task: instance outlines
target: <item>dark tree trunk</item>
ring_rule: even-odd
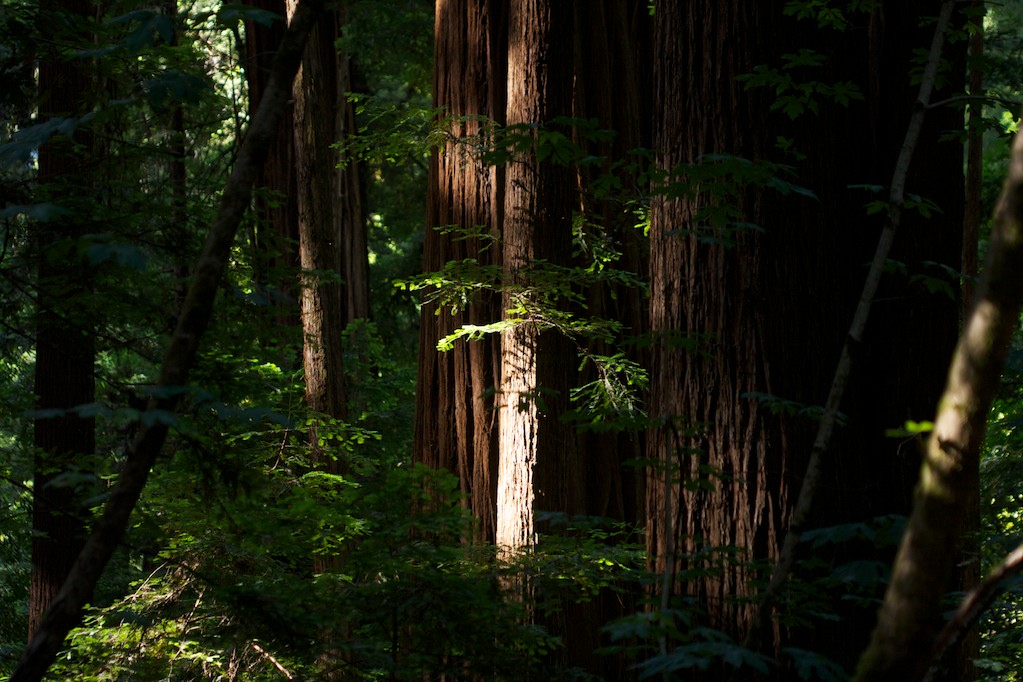
[[[333,146],[340,135],[343,106],[339,99],[341,93],[339,61],[335,43],[340,34],[340,17],[336,8],[326,12],[310,36],[301,68],[294,84],[294,155],[298,188],[299,252],[301,269],[301,311],[303,334],[303,357],[307,407],[312,411],[333,419],[344,419],[348,413],[343,366],[342,332],[346,322],[341,276],[341,243],[343,208],[341,204],[341,174],[338,168],[338,156]],[[325,453],[317,428],[309,431],[313,465],[339,474],[345,464]],[[289,0],[289,12],[296,6]]]
[[[284,343],[287,339],[287,330],[298,328],[300,320],[299,305],[300,291],[294,274],[299,270],[298,244],[299,238],[297,202],[295,198],[298,194],[294,146],[294,103],[289,103],[269,156],[260,172],[255,197],[255,220],[250,233],[250,240],[253,251],[254,279],[270,308],[267,339],[271,343]],[[253,21],[246,22],[246,47],[245,72],[248,89],[250,118],[254,114],[261,100],[269,78],[274,54],[287,27],[286,21],[287,11],[285,0],[247,0],[247,6],[277,14],[282,18],[269,25]]]
[[[863,205],[874,198],[848,189],[855,183],[888,186],[910,115],[914,91],[905,78],[914,49],[930,44],[929,28],[919,28],[920,17],[936,11],[931,2],[885,3],[870,15],[851,13],[852,29],[832,34],[782,17],[782,3],[707,2],[659,4],[655,13],[656,97],[655,143],[660,167],[667,170],[709,154],[732,154],[753,160],[781,156],[773,147],[777,134],[789,137],[806,158],[795,162],[799,183],[815,191],[820,202],[784,198],[761,186],[750,186],[733,199],[704,188],[654,201],[651,231],[651,324],[659,339],[653,350],[650,413],[665,423],[651,434],[647,452],[657,462],[648,479],[648,546],[657,571],[665,570],[665,558],[678,552],[674,570],[717,568],[675,587],[698,600],[710,624],[741,639],[751,622],[751,561],[774,560],[806,465],[816,424],[806,417],[772,413],[752,394],[766,394],[808,405],[823,404],[877,238],[879,222],[866,216]],[[841,408],[849,422],[833,438],[813,518],[819,527],[907,512],[919,455],[912,446],[884,437],[884,430],[931,414],[955,335],[958,302],[894,275],[883,284]],[[914,215],[905,218],[892,255],[916,274],[928,274],[926,260],[957,267],[962,208],[962,146],[939,141],[941,131],[962,126],[959,112],[936,109],[928,118],[906,189],[939,202],[944,212],[925,221]],[[768,111],[774,97],[764,89],[745,90],[734,78],[763,63],[776,66],[781,55],[801,46],[831,55],[815,78],[822,82],[855,81],[866,99],[843,107],[820,96],[819,113],[790,121]],[[840,606],[841,621],[783,633],[778,641],[822,652],[850,668],[869,631],[870,611]],[[727,202],[736,203],[743,216],[727,230],[702,231],[701,209]],[[891,551],[843,545],[831,558],[837,564],[856,559],[890,559]],[[677,343],[680,333],[700,342],[689,351]],[[698,557],[694,552],[714,548],[734,550]]]
[[[369,270],[366,215],[363,203],[364,194],[362,164],[356,157],[342,153],[338,156],[340,180],[340,190],[341,273],[345,291],[344,314],[346,323],[370,318]],[[337,141],[342,142],[348,137],[357,133],[354,103],[348,100],[347,94],[354,90],[354,66],[350,55],[343,53],[338,55],[339,83],[338,101],[339,113]],[[343,12],[339,20],[342,27],[345,21]]]
[[[71,410],[94,402],[94,376],[95,344],[92,330],[96,308],[90,306],[89,295],[92,288],[90,269],[81,254],[79,240],[89,231],[87,207],[65,205],[69,215],[36,226],[39,258],[37,289],[35,381],[36,409],[56,412],[56,416],[40,415],[34,421],[33,537],[29,613],[29,638],[37,631],[43,612],[58,593],[84,540],[86,508],[81,507],[74,481],[63,477],[84,466],[95,449],[95,419],[77,415]],[[50,53],[41,57],[39,68],[39,119],[79,116],[86,112],[91,72],[87,60]],[[60,136],[39,147],[39,181],[56,203],[69,196],[89,197],[88,173],[83,171],[92,142],[88,132],[80,127],[72,141]],[[44,3],[40,11],[62,14],[75,25],[84,26],[94,11],[89,0],[65,0]]]
[[[503,168],[487,164],[474,146],[488,141],[487,122],[503,123],[506,93],[506,0],[454,0],[438,3],[435,37],[434,103],[450,120],[449,138],[430,160],[427,228],[424,243],[424,270],[438,271],[448,262],[473,258],[482,266],[501,264],[501,216],[503,212]],[[501,317],[499,295],[485,291],[455,315],[448,308],[425,302],[422,310],[415,426],[414,460],[457,473],[464,500],[478,520],[474,539],[484,542],[495,541],[497,468],[497,413],[494,399],[500,358],[500,338],[493,334],[478,342],[460,342],[446,354],[436,350],[437,341],[464,324],[487,324]],[[452,226],[469,234],[481,229],[487,238],[470,237],[455,232],[443,233],[433,228]]]
[[[648,255],[643,232],[636,228],[635,206],[641,199],[637,174],[615,169],[615,164],[639,162],[635,149],[650,149],[650,87],[652,23],[646,3],[632,0],[601,0],[575,4],[574,56],[575,74],[573,117],[596,122],[599,129],[614,132],[613,140],[594,139],[592,133],[576,131],[576,141],[585,156],[603,159],[599,164],[589,163],[578,168],[578,210],[583,219],[588,243],[605,242],[621,251],[621,259],[611,266],[644,277],[648,271]],[[634,522],[643,519],[643,478],[636,468],[622,463],[644,457],[642,434],[590,432],[583,434],[581,442],[586,455],[585,480],[586,514]],[[623,340],[640,338],[650,326],[643,293],[639,287],[595,286],[588,294],[587,314],[623,323]],[[642,365],[645,361],[637,343],[614,348],[597,341],[589,350],[606,355],[627,346],[629,358]],[[608,193],[605,183],[609,174],[615,174],[620,185]],[[590,365],[578,382],[582,385],[597,378]],[[585,266],[593,263],[590,250],[583,254]]]

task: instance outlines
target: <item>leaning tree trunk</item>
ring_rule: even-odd
[[[29,609],[29,639],[37,631],[42,615],[60,589],[84,540],[86,508],[81,505],[73,482],[61,479],[95,452],[95,419],[77,414],[72,409],[94,403],[95,340],[91,331],[96,310],[87,307],[91,281],[90,268],[81,254],[79,240],[92,229],[87,223],[88,207],[65,205],[67,213],[50,222],[38,223],[36,241],[39,255],[36,325],[35,390],[37,410],[45,411],[34,419],[33,527]],[[82,57],[62,55],[51,49],[39,62],[39,119],[84,115],[89,89],[89,62]],[[88,173],[83,171],[92,142],[87,130],[79,128],[72,140],[56,137],[39,148],[39,181],[52,202],[64,203],[66,197],[89,197]],[[84,26],[95,10],[90,0],[63,0],[43,3],[40,10],[61,15],[74,26]]]
[[[501,215],[503,211],[503,167],[487,164],[482,155],[482,145],[489,144],[490,125],[504,122],[506,51],[504,0],[448,0],[437,4],[435,37],[434,102],[448,127],[444,144],[432,156],[429,169],[427,228],[424,243],[424,269],[428,272],[440,270],[447,262],[474,259],[481,267],[501,264]],[[447,307],[424,301],[421,320],[414,445],[414,460],[457,473],[464,502],[478,521],[473,536],[480,542],[495,541],[497,467],[497,413],[493,399],[499,382],[500,340],[495,334],[475,342],[459,342],[448,352],[437,351],[436,342],[464,324],[487,324],[500,318],[499,295],[485,290],[455,314]],[[455,231],[436,229],[454,225]]]

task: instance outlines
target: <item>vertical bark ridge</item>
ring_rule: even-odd
[[[488,121],[504,122],[506,12],[503,0],[447,0],[437,3],[435,41],[434,103],[443,110],[447,135],[444,143],[432,156],[429,168],[429,197],[423,266],[427,272],[441,269],[447,261],[475,258],[481,266],[501,264],[502,168],[485,164],[481,157],[482,147],[489,144]],[[430,303],[423,304],[414,451],[414,460],[457,473],[463,498],[478,521],[474,539],[485,542],[494,542],[496,509],[497,413],[493,400],[498,386],[499,340],[495,335],[478,342],[459,342],[452,351],[441,353],[436,350],[437,341],[464,324],[488,324],[500,318],[500,299],[495,293],[482,292],[457,313]],[[456,230],[479,231],[488,237],[465,237]],[[455,225],[456,233],[443,234],[434,228]]]

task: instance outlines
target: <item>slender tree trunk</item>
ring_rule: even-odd
[[[342,112],[339,61],[335,46],[340,30],[338,10],[328,10],[310,36],[301,68],[294,83],[294,149],[298,190],[299,252],[301,269],[301,311],[303,334],[303,357],[307,408],[332,419],[344,419],[347,414],[347,400],[344,381],[342,334],[346,322],[341,276],[341,227],[343,208],[341,204],[339,160],[333,145],[338,141]],[[324,450],[323,436],[314,428],[309,431],[313,465],[334,473],[341,473],[344,464]],[[296,4],[289,0],[289,13],[294,11]]]
[[[482,266],[501,264],[501,215],[503,211],[503,167],[486,164],[477,145],[489,145],[487,125],[504,121],[506,54],[505,0],[447,0],[437,3],[435,41],[434,103],[449,119],[449,136],[430,159],[427,228],[424,243],[424,270],[437,271],[448,262],[473,258]],[[464,324],[487,324],[500,318],[500,296],[484,291],[457,313],[431,303],[424,303],[421,320],[414,445],[414,460],[457,473],[464,501],[478,520],[474,539],[487,543],[495,540],[497,468],[497,413],[494,398],[499,382],[500,338],[492,335],[478,342],[460,343],[444,354],[436,350],[437,341]],[[454,226],[464,234],[437,231],[444,226]],[[480,230],[485,236],[464,237]]]
[[[362,163],[352,155],[339,153],[340,175],[339,187],[341,211],[340,219],[342,274],[345,294],[344,311],[346,323],[370,318],[369,270],[366,215],[363,200],[364,195]],[[342,142],[348,137],[357,133],[355,105],[347,97],[348,93],[354,90],[354,65],[349,54],[343,53],[338,56],[339,109],[338,142]],[[340,25],[344,26],[343,4],[341,10]]]
[[[285,344],[288,338],[287,331],[300,325],[299,301],[300,291],[295,275],[299,268],[298,242],[299,238],[297,197],[298,193],[294,145],[294,102],[289,103],[269,156],[260,172],[255,199],[255,220],[250,232],[250,242],[253,250],[254,278],[272,311],[268,324],[267,341],[276,344]],[[247,22],[245,35],[246,47],[245,72],[248,89],[250,118],[260,104],[269,79],[274,53],[286,29],[287,8],[285,0],[246,0],[248,6],[279,15],[281,19],[268,25],[253,21]]]
[[[81,206],[65,206],[69,213],[51,222],[37,224],[37,245],[39,254],[36,328],[35,389],[37,410],[56,413],[37,416],[34,422],[33,538],[29,612],[29,639],[37,630],[44,612],[59,591],[84,540],[86,509],[81,506],[74,482],[61,478],[75,471],[77,466],[89,467],[84,459],[95,451],[95,419],[75,414],[74,408],[94,403],[95,383],[94,378],[95,344],[92,331],[96,309],[89,306],[89,294],[92,288],[90,269],[80,254],[79,239],[88,232],[87,211]],[[89,69],[87,60],[50,53],[39,61],[39,118],[82,116],[89,91]],[[80,127],[73,141],[56,137],[39,149],[39,181],[51,189],[53,202],[68,196],[89,197],[88,173],[82,171],[89,157],[75,148],[90,150],[92,138]],[[95,11],[90,0],[63,0],[43,3],[41,11],[61,14],[69,21],[83,27]]]

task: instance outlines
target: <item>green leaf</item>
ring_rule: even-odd
[[[901,429],[888,429],[884,432],[886,437],[899,438],[906,438],[928,433],[934,430],[934,423],[930,421],[915,422],[917,421],[907,420]]]

